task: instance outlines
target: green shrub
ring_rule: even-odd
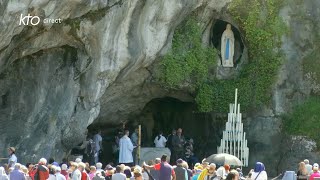
[[[320,144],[320,134],[319,130],[320,124],[319,118],[320,120],[320,98],[318,97],[310,97],[309,99],[302,104],[299,105],[294,108],[292,113],[283,116],[283,129],[288,133],[292,135],[299,135],[306,136],[314,140],[319,144]]]

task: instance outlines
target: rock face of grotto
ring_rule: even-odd
[[[157,61],[170,49],[174,30],[191,13],[196,11],[203,31],[203,43],[208,44],[212,24],[218,19],[229,20],[233,19],[226,12],[226,6],[232,1],[208,0],[129,0],[64,1],[50,0],[36,1],[28,0],[20,2],[5,0],[0,2],[0,131],[0,154],[6,155],[6,147],[14,146],[19,150],[20,160],[24,162],[44,157],[53,157],[59,161],[73,147],[84,138],[83,131],[91,124],[120,124],[125,120],[142,112],[147,103],[154,99],[168,97],[192,103],[193,99],[189,93],[162,89],[152,78]],[[303,1],[292,1],[281,9],[280,14],[292,32],[282,38],[283,48],[286,58],[278,74],[277,82],[273,89],[273,105],[248,116],[244,120],[249,142],[251,166],[257,160],[264,162],[272,176],[285,169],[293,169],[298,161],[305,158],[317,159],[313,143],[302,137],[285,137],[281,131],[281,114],[291,110],[293,104],[302,102],[313,92],[317,91],[317,85],[303,68],[304,59],[318,48],[314,37],[319,33],[319,9],[314,9],[320,5],[317,0]],[[29,14],[45,18],[62,18],[62,24],[45,24],[41,22],[36,26],[27,26],[19,25],[20,14]],[[303,8],[307,14],[294,11]]]

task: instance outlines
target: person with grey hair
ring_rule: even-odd
[[[102,168],[103,164],[99,162],[97,163],[96,164],[96,172],[100,172],[104,171]]]
[[[308,159],[305,159],[304,161],[306,169],[309,175],[311,175],[313,173],[312,168],[312,164],[311,166]]]
[[[13,180],[25,180],[24,174],[21,170],[20,172],[21,164],[19,163],[15,163],[14,169],[10,174],[10,179]]]
[[[61,168],[59,167],[55,167],[55,174],[56,180],[66,180],[66,177],[65,176],[61,174]]]

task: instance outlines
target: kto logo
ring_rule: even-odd
[[[39,24],[40,22],[40,18],[37,16],[31,16],[29,13],[27,16],[23,16],[23,14],[21,14],[20,18],[19,25],[29,25],[29,23],[34,26]]]

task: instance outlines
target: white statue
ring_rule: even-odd
[[[223,33],[222,35],[221,42],[221,48],[222,66],[225,67],[233,67],[234,47],[235,38],[234,40],[234,34],[231,29],[231,25],[229,24],[227,24],[226,29]]]

